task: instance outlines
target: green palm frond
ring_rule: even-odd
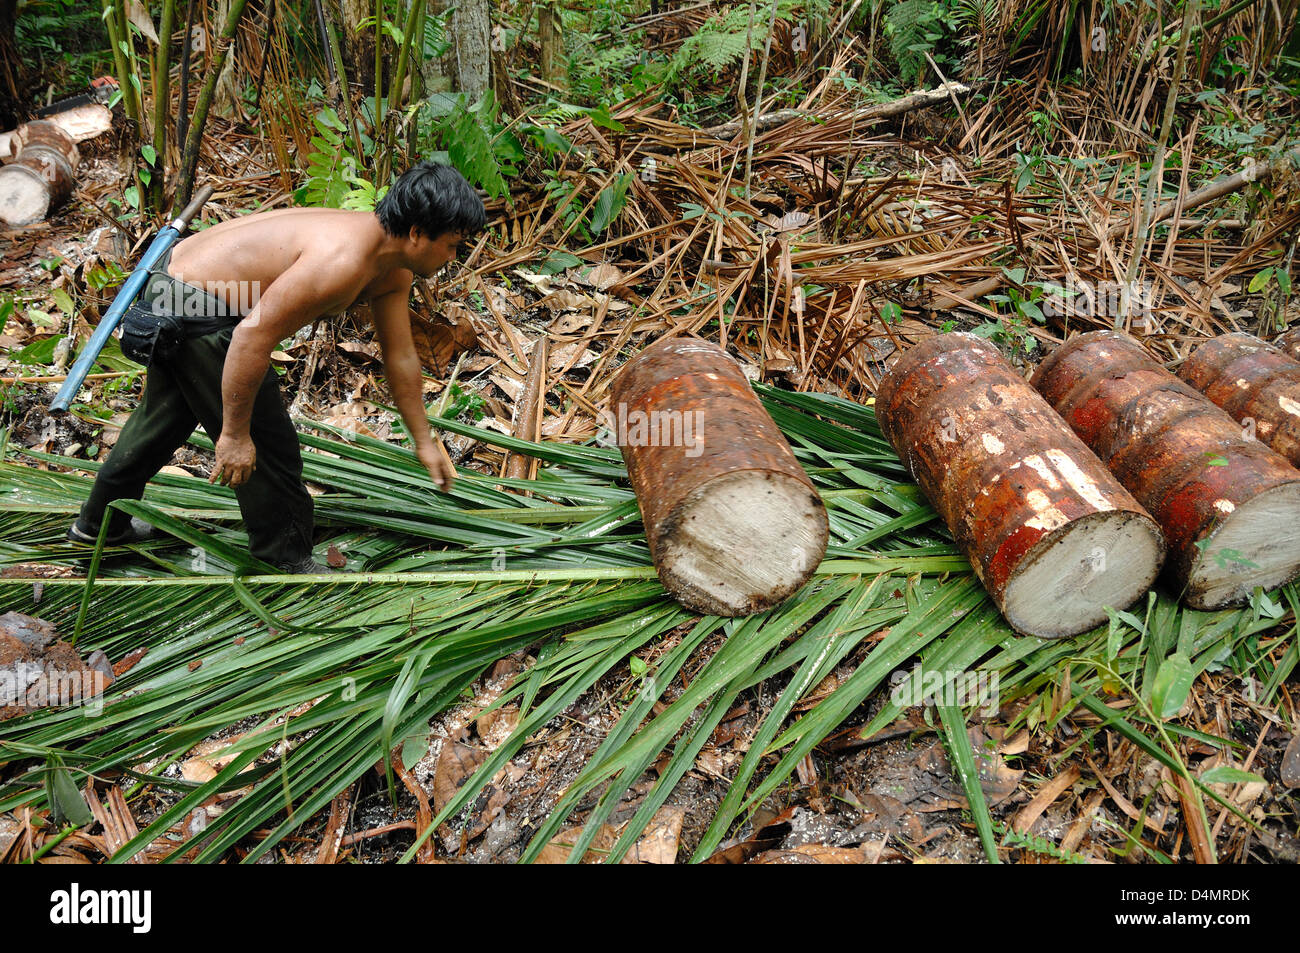
[[[119,863],[150,847],[216,792],[252,788],[199,831],[176,839],[167,859],[257,861],[409,738],[427,739],[429,725],[500,659],[525,649],[536,659],[496,704],[520,703],[519,726],[469,778],[404,856],[411,860],[435,828],[458,815],[525,744],[632,654],[674,635],[602,741],[535,831],[522,859],[531,861],[579,810],[588,812],[570,862],[578,862],[628,790],[655,764],[657,777],[605,861],[624,857],[737,700],[763,682],[784,687],[760,723],[691,859],[704,860],[788,780],[798,762],[847,722],[873,734],[903,709],[891,695],[867,724],[862,708],[912,659],[935,669],[996,671],[1002,700],[1021,703],[1015,721],[1048,732],[1080,705],[1094,717],[1078,743],[1109,727],[1144,743],[1177,769],[1171,739],[1186,736],[1220,748],[1234,743],[1107,706],[1114,694],[1150,695],[1165,656],[1181,652],[1197,672],[1227,668],[1255,678],[1265,702],[1297,665],[1294,586],[1278,602],[1213,613],[1191,612],[1162,595],[1089,634],[1057,642],[1018,636],[1008,628],[879,431],[871,408],[830,396],[759,389],[765,404],[826,500],[831,528],[827,558],[804,590],[776,609],[743,619],[698,618],[669,599],[657,581],[620,456],[613,448],[527,443],[447,419],[436,426],[542,459],[535,481],[490,478],[466,471],[449,495],[430,493],[426,471],[407,448],[315,424],[303,435],[305,478],[326,491],[315,499],[318,527],[357,571],[320,576],[259,575],[249,564],[233,492],[197,478],[159,476],[140,501],[119,504],[163,529],[169,538],[140,545],[129,563],[106,551],[89,589],[82,579],[0,579],[0,609],[39,615],[70,635],[85,604],[77,648],[119,658],[143,648],[148,654],[108,689],[103,710],[45,709],[0,724],[0,810],[46,806],[45,765],[57,757],[75,781],[114,772],[163,792],[170,805],[112,858]],[[61,540],[90,487],[87,476],[38,470],[0,455],[0,567],[31,561],[79,564],[86,552]],[[200,785],[179,779],[172,767],[199,743],[239,726],[243,732],[217,776]],[[940,712],[958,767],[969,767],[960,708]],[[801,705],[831,671],[852,672],[813,707]],[[996,857],[991,816],[970,796],[990,857]],[[10,447],[6,456],[66,465],[68,460]],[[1054,689],[1068,678],[1068,702]]]

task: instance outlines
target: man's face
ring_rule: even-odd
[[[411,239],[415,247],[416,274],[426,279],[438,271],[447,263],[455,259],[458,251],[458,247],[465,237],[457,232],[446,232],[435,238],[431,238],[414,227],[411,231]]]

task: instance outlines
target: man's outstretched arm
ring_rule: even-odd
[[[222,379],[223,420],[221,433],[216,445],[216,462],[209,481],[236,487],[247,481],[256,465],[256,455],[250,432],[251,416],[255,397],[270,363],[270,354],[281,341],[321,315],[342,309],[354,299],[360,289],[339,275],[346,269],[320,269],[300,260],[273,282],[250,312],[235,328],[225,360]]]
[[[390,390],[395,404],[413,441],[417,456],[428,471],[432,480],[444,492],[450,489],[456,473],[440,439],[432,437],[422,394],[422,371],[411,333],[408,305],[410,282],[405,280],[399,289],[377,297],[370,304]]]

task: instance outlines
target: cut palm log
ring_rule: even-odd
[[[74,186],[74,174],[79,162],[79,155],[73,139],[53,122],[35,120],[24,127],[22,148],[15,161],[0,168],[0,220],[11,226],[32,224],[42,221],[70,195]]]
[[[611,404],[602,421],[623,455],[639,505],[651,553],[662,584],[681,604],[695,611],[724,616],[748,615],[775,606],[801,587],[820,564],[829,538],[825,506],[785,439],[752,390],[739,365],[716,345],[693,339],[666,339],[644,350],[625,365],[611,384]]]
[[[1239,332],[1223,335],[1206,342],[1196,349],[1180,368],[1179,376],[1210,399],[1241,425],[1244,436],[1256,438],[1296,466],[1300,466],[1300,363],[1281,350],[1250,334]]]
[[[1256,586],[1268,589],[1286,582],[1300,572],[1300,535],[1293,530],[1300,522],[1300,472],[1257,440],[1247,438],[1242,427],[1214,403],[1151,359],[1135,340],[1117,332],[1101,331],[1078,335],[1052,353],[1037,369],[1032,383],[1158,521],[1171,548],[1166,570],[1170,584],[1196,609],[1214,609],[1244,600]]]
[[[950,530],[1003,615],[1017,631],[1047,639],[1085,632],[1107,619],[1107,607],[1126,609],[1148,589],[1159,573],[1166,545],[1155,521],[990,343],[972,334],[949,333],[935,336],[907,351],[880,384],[875,407],[881,429]]]

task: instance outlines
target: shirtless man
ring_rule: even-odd
[[[66,535],[73,541],[94,543],[110,500],[140,498],[145,485],[200,423],[215,442],[216,458],[210,481],[234,487],[254,555],[290,573],[325,571],[312,557],[312,502],[301,480],[302,464],[296,433],[284,406],[269,355],[282,341],[320,317],[337,315],[356,302],[368,300],[392,397],[422,463],[439,489],[448,490],[456,474],[440,442],[431,436],[423,401],[421,366],[414,349],[408,307],[413,276],[429,277],[455,257],[458,245],[485,227],[484,205],[469,183],[452,167],[423,161],[399,178],[373,212],[322,209],[289,209],[258,213],[221,223],[181,241],[157,268],[135,308],[187,315],[187,336],[173,351],[150,358],[145,393],[99,472],[89,498]],[[147,525],[113,509],[107,539],[111,545],[137,541],[154,535]]]

